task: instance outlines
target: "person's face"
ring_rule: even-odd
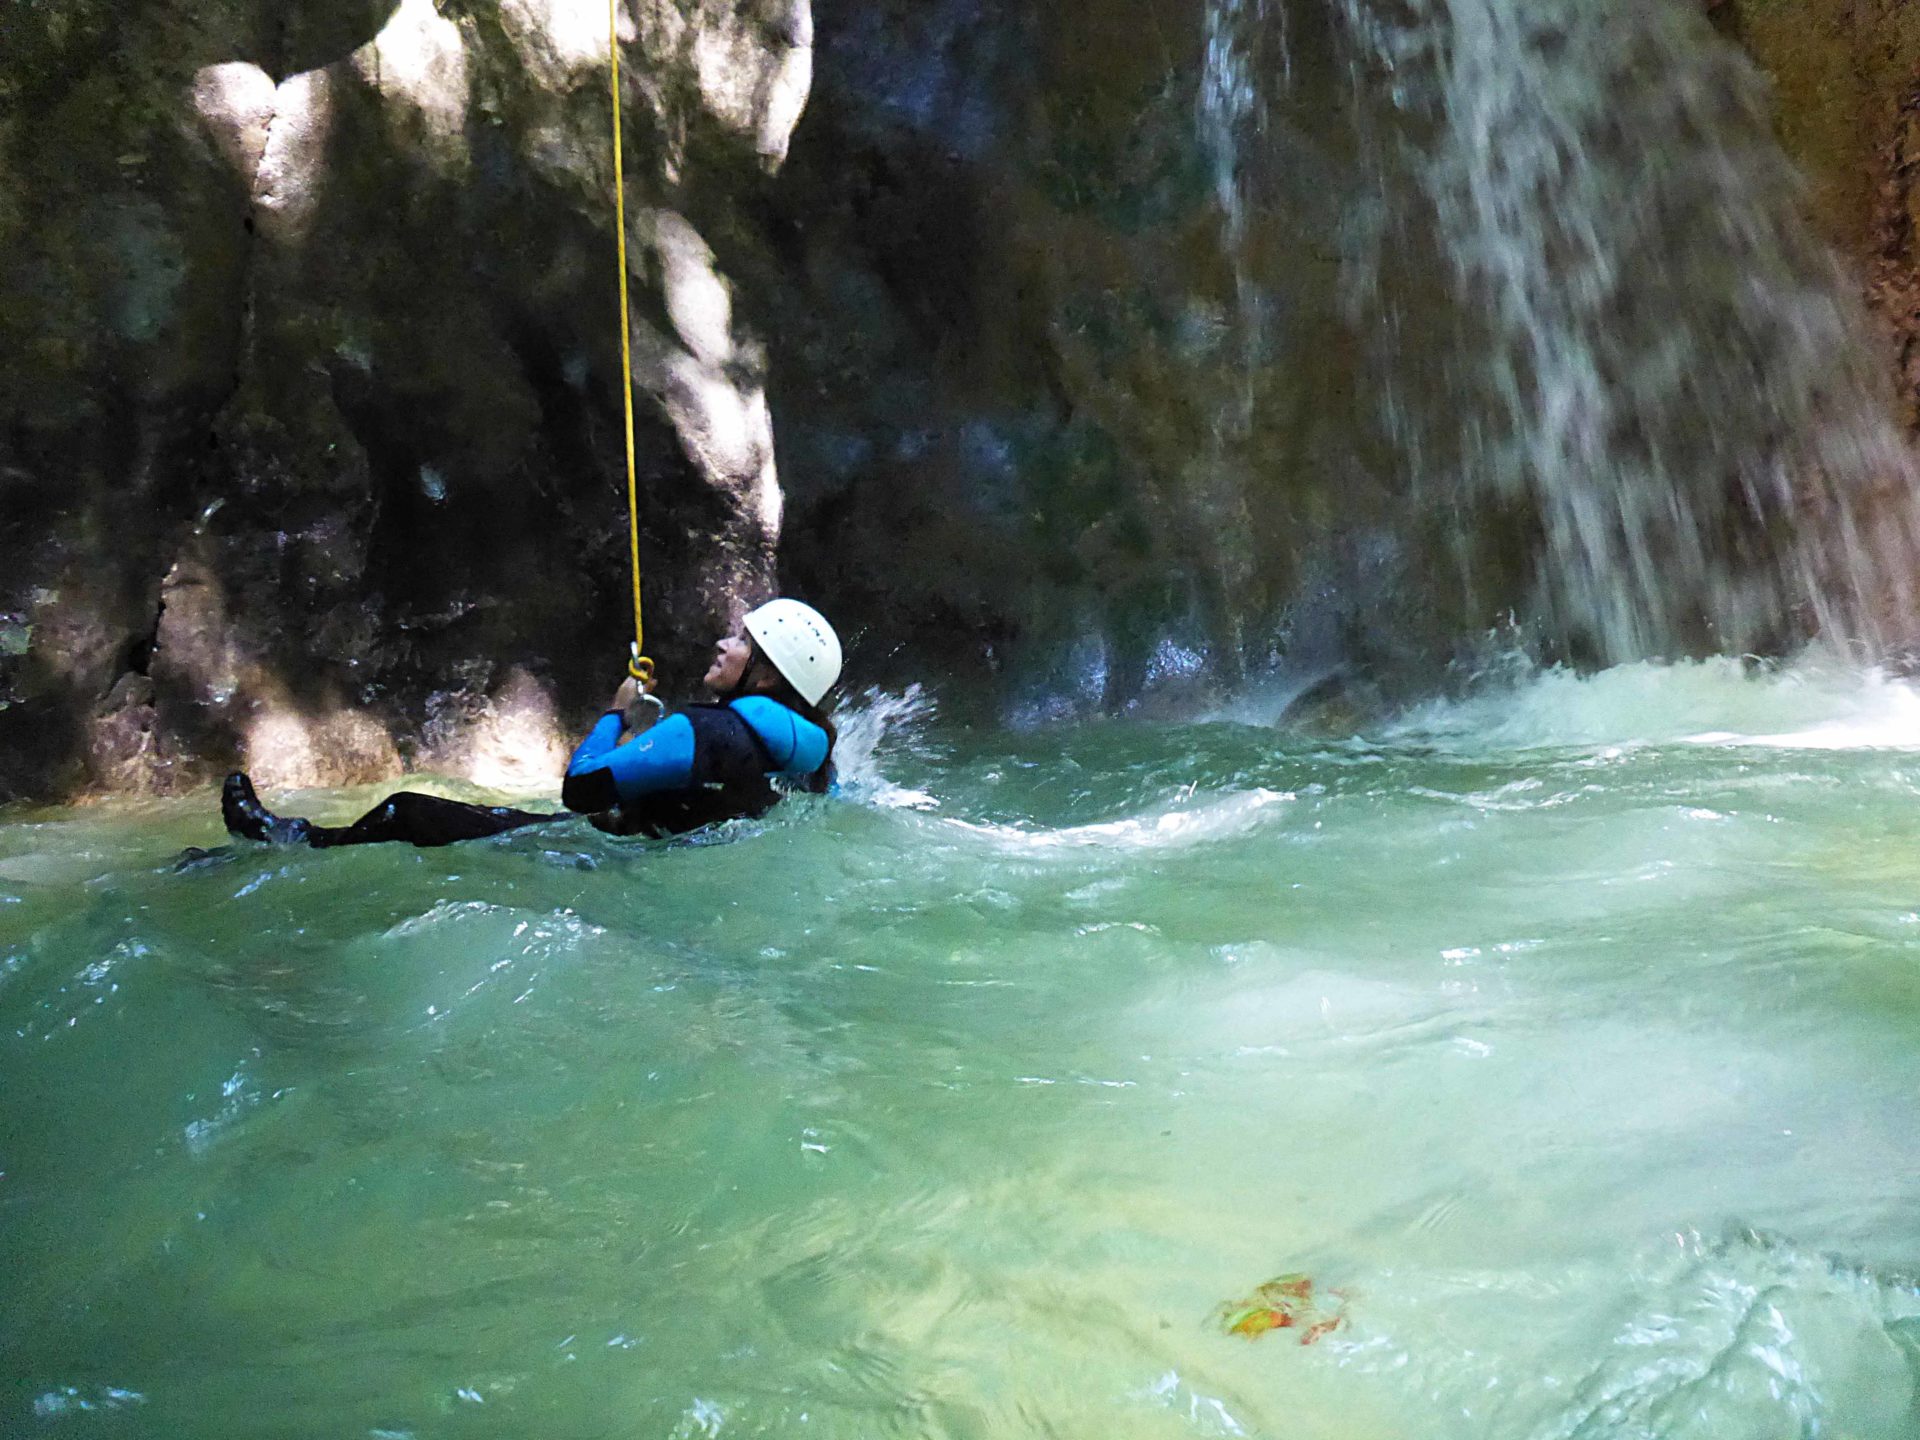
[[[715,646],[713,662],[703,678],[704,687],[716,695],[728,694],[738,687],[752,659],[753,653],[751,642],[744,636],[736,634],[722,639]]]

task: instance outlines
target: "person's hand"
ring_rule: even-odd
[[[651,697],[656,683],[651,677],[644,686],[630,676],[617,689],[609,708],[620,715],[624,733],[630,737],[637,735],[649,728],[662,714],[661,703]]]
[[[642,695],[651,695],[657,687],[657,679],[650,678],[644,686],[630,676],[620,684],[607,708],[612,711],[623,713],[638,703]]]

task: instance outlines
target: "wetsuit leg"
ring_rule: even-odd
[[[398,792],[347,827],[308,826],[307,840],[315,849],[375,843],[404,842],[420,847],[435,847],[499,834],[522,827],[569,818],[565,815],[545,814],[465,803],[414,792]]]
[[[563,819],[567,816],[469,804],[411,792],[399,792],[347,827],[319,827],[302,818],[278,816],[264,808],[244,773],[229,775],[222,792],[222,810],[227,829],[237,837],[275,843],[308,844],[317,848],[399,841],[429,848],[499,834],[528,825]]]

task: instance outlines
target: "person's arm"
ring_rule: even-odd
[[[665,718],[635,738],[620,744],[621,716],[611,712],[603,716],[575,751],[562,788],[563,804],[579,813],[597,813],[613,808],[617,803],[660,791],[685,788],[693,782],[694,732],[690,721],[682,714]]]
[[[622,727],[622,716],[618,711],[610,710],[601,716],[589,733],[572,754],[566,774],[570,776],[595,769],[618,745]]]

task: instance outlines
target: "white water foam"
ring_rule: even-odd
[[[897,695],[870,689],[835,715],[838,736],[833,753],[840,791],[851,799],[881,808],[927,810],[938,809],[938,800],[926,792],[903,787],[889,780],[880,767],[883,752],[889,748],[914,749],[936,712],[935,702],[917,683]]]
[[[1153,851],[1184,848],[1244,835],[1262,826],[1273,814],[1297,797],[1292,793],[1258,788],[1218,795],[1141,815],[1038,832],[1011,825],[952,819],[946,823],[1010,850],[1032,852],[1091,847],[1128,851]]]
[[[1676,743],[1814,750],[1920,750],[1920,688],[1875,668],[1849,668],[1828,657],[1808,656],[1780,666],[1726,657],[1684,662],[1635,662],[1585,676],[1556,666],[1454,701],[1431,701],[1411,709],[1379,735],[1382,740],[1473,749],[1604,748]]]

